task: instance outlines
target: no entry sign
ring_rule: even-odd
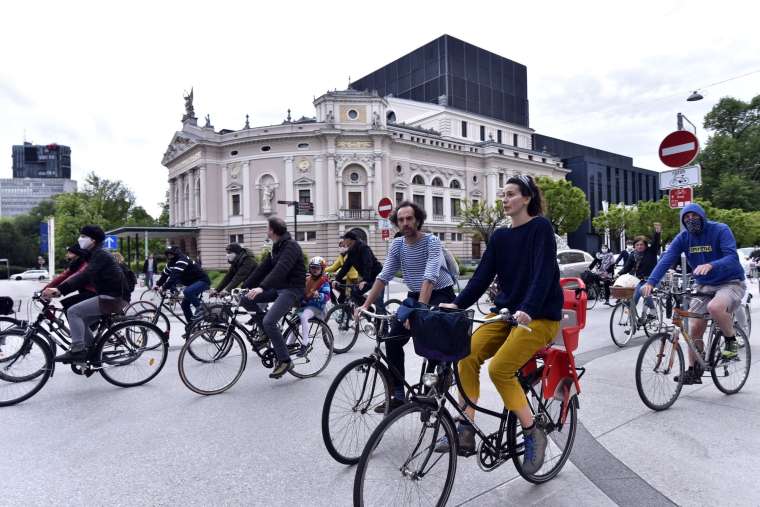
[[[676,168],[688,165],[695,159],[699,151],[699,142],[696,136],[691,132],[684,130],[678,130],[667,135],[660,145],[659,150],[659,159],[667,166]]]
[[[379,216],[385,219],[389,217],[393,208],[392,202],[389,197],[385,197],[380,200],[378,207],[378,212]]]
[[[674,188],[670,189],[669,194],[669,202],[671,208],[682,208],[691,203],[692,201],[692,187],[685,187],[683,188]]]

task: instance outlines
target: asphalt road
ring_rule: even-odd
[[[363,337],[349,353],[335,357],[321,376],[303,381],[287,376],[274,382],[253,354],[239,383],[220,396],[203,397],[190,392],[180,381],[177,370],[177,347],[182,341],[174,334],[168,362],[159,376],[146,386],[130,389],[117,388],[96,375],[88,379],[60,367],[42,391],[22,404],[0,409],[1,475],[4,484],[0,505],[351,505],[354,468],[335,463],[324,449],[320,428],[321,405],[334,374],[346,363],[369,353],[374,343]],[[565,505],[614,505],[615,496],[594,480],[583,460],[590,458],[580,452],[555,480],[538,488],[520,479],[510,463],[489,474],[481,471],[473,460],[460,460],[450,504],[502,505],[506,503]],[[591,310],[577,353],[586,362],[620,352],[609,339],[609,308]],[[1,282],[0,294],[27,298],[39,282]],[[589,417],[592,423],[602,419],[593,410],[595,396],[593,390],[581,400],[580,418]],[[491,387],[484,367],[482,399],[487,406],[498,407],[499,397]],[[417,374],[419,362],[409,346],[408,355],[408,377]],[[634,351],[628,350],[619,356],[635,362]],[[625,477],[614,484],[628,488]],[[755,308],[753,321],[760,322],[760,313]],[[599,445],[591,435],[588,448]],[[397,284],[392,295],[402,295]]]

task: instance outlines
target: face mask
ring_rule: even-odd
[[[606,248],[602,248],[601,251],[602,254],[604,254],[608,253],[608,249]]]
[[[236,254],[234,253],[227,253],[226,256],[228,263],[232,263],[236,257]]]
[[[702,224],[702,220],[699,218],[691,218],[684,220],[684,224],[688,232],[692,234],[700,234],[703,228]]]
[[[88,249],[94,244],[94,240],[86,236],[80,236],[78,239],[78,243],[81,249]]]
[[[626,248],[626,249],[628,252],[632,252],[634,249],[632,245],[628,245]]]

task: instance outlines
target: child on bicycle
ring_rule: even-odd
[[[556,242],[552,224],[543,215],[543,196],[532,177],[522,175],[509,178],[504,189],[504,210],[512,220],[512,227],[498,229],[491,237],[482,259],[471,280],[452,304],[441,304],[440,307],[467,308],[476,302],[489,286],[495,275],[499,276],[499,292],[495,301],[496,308],[507,308],[513,313],[517,323],[529,327],[531,331],[515,326],[510,329],[505,321],[486,324],[478,328],[471,338],[471,354],[459,362],[459,373],[464,394],[476,404],[480,393],[480,368],[487,359],[492,358],[488,368],[490,376],[502,398],[505,407],[516,414],[524,431],[525,450],[523,468],[530,475],[542,468],[547,442],[546,433],[536,423],[524,392],[517,378],[517,372],[537,352],[550,344],[559,331],[562,314],[563,294],[559,282],[559,270],[556,260]],[[471,423],[474,419],[476,409],[468,405],[464,409],[469,419],[458,422],[459,448],[467,454],[475,450],[475,433]],[[445,452],[449,447],[448,441],[441,441],[435,450]],[[464,398],[460,397],[460,404],[465,405]]]
[[[302,357],[308,349],[310,320],[315,317],[323,319],[325,307],[330,298],[331,287],[330,282],[325,273],[326,261],[321,257],[317,256],[309,260],[309,271],[306,276],[304,296],[301,302],[300,311],[300,322],[302,331],[301,336],[302,342],[299,347],[296,336],[292,332],[289,337],[287,347],[294,350],[296,357]]]

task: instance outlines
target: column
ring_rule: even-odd
[[[337,183],[335,177],[335,161],[334,156],[328,154],[327,161],[326,176],[324,181],[327,186],[329,207],[329,214],[332,218],[337,216],[337,206],[338,202],[337,193]]]
[[[328,214],[325,201],[325,196],[326,186],[330,186],[326,173],[323,156],[316,156],[314,170],[315,178],[315,195],[314,199],[315,209],[314,213],[315,217],[315,220],[326,218]]]
[[[241,194],[241,203],[243,214],[243,223],[246,224],[250,223],[251,195],[252,188],[250,182],[250,165],[248,161],[241,163],[242,182],[243,188]]]
[[[427,212],[428,216],[432,218],[433,214],[432,186],[426,184],[425,191],[425,208]]]
[[[493,206],[496,201],[496,197],[498,184],[498,174],[492,170],[486,173],[486,187],[487,205]]]
[[[222,175],[222,186],[221,191],[222,207],[222,211],[221,224],[227,224],[229,220],[229,213],[228,209],[229,205],[229,197],[227,189],[228,183],[228,169],[225,165],[221,167]]]
[[[451,205],[451,195],[448,189],[444,190],[443,202],[444,220],[446,223],[453,222],[452,212]]]
[[[207,212],[207,201],[206,176],[207,170],[205,164],[199,168],[200,192],[200,223],[204,225],[208,222]]]
[[[294,194],[293,183],[294,179],[293,168],[293,157],[291,156],[284,157],[285,167],[285,200],[290,201],[294,200]],[[294,208],[291,206],[287,206],[286,217],[290,219],[294,218]]]
[[[196,170],[194,167],[189,173],[189,193],[188,197],[189,215],[188,219],[191,221],[196,219],[195,200],[195,191],[194,193],[195,185]]]
[[[176,225],[176,217],[175,200],[176,184],[175,179],[170,179],[169,184],[170,185],[168,198],[169,202],[169,222],[170,226]]]

